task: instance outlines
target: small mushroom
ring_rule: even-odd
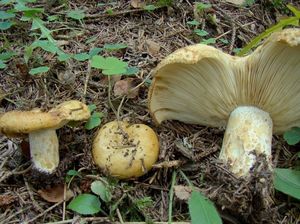
[[[100,168],[111,175],[120,179],[126,179],[138,177],[143,175],[152,168],[152,166],[157,160],[159,152],[159,142],[156,133],[149,127],[143,124],[139,124],[129,125],[128,123],[120,121],[113,121],[104,125],[98,132],[94,140],[92,153],[94,161]]]
[[[154,119],[159,123],[165,120],[177,120],[188,123],[197,124],[213,127],[223,127],[227,126],[220,155],[220,159],[230,166],[231,171],[238,176],[248,177],[259,155],[264,155],[267,163],[272,170],[271,153],[272,129],[275,133],[280,134],[294,126],[300,126],[300,29],[286,29],[279,32],[274,33],[259,47],[251,54],[245,57],[237,57],[226,54],[216,48],[200,44],[186,47],[178,50],[170,55],[160,63],[154,71],[154,79],[149,94],[149,108]]]
[[[4,134],[10,137],[21,137],[28,134],[29,138],[30,150],[31,158],[34,165],[38,170],[47,173],[52,173],[58,165],[59,161],[59,145],[56,130],[62,127],[70,121],[75,121],[86,120],[91,116],[88,107],[84,104],[75,100],[71,100],[63,103],[52,109],[48,112],[44,112],[38,109],[36,109],[29,111],[12,111],[4,113],[0,115],[0,133]]]

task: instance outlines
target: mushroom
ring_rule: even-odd
[[[113,121],[104,125],[98,132],[93,142],[93,147],[92,151],[94,162],[102,169],[111,175],[120,179],[126,179],[138,177],[143,175],[152,168],[152,166],[157,160],[159,152],[159,142],[156,133],[149,127],[143,124],[136,124],[130,125],[126,122],[118,121]]]
[[[44,112],[39,109],[35,109],[30,111],[10,111],[0,115],[0,133],[4,134],[10,137],[21,137],[28,134],[29,140],[31,158],[34,165],[39,171],[47,173],[52,173],[58,165],[59,161],[59,145],[56,130],[62,127],[70,121],[74,121],[87,120],[90,116],[90,111],[86,105],[76,100],[71,100],[60,104],[48,112]]]
[[[160,123],[165,120],[178,120],[186,123],[197,124],[213,127],[223,127],[227,125],[220,154],[220,159],[225,162],[237,177],[246,177],[250,175],[250,171],[259,155],[264,156],[272,171],[271,151],[272,132],[280,134],[294,126],[300,126],[300,29],[290,28],[272,34],[264,43],[248,56],[243,57],[231,56],[213,47],[199,44],[182,48],[167,56],[153,71],[154,77],[149,94],[149,109],[156,122]]]

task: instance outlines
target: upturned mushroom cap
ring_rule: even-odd
[[[150,111],[156,121],[160,123],[165,120],[179,120],[184,122],[216,127],[225,126],[230,114],[236,107],[245,105],[257,107],[269,113],[273,121],[275,133],[281,133],[294,126],[300,126],[300,29],[287,29],[274,33],[265,40],[264,44],[259,47],[251,54],[245,57],[230,56],[215,48],[201,44],[190,46],[177,50],[162,61],[153,72],[154,78],[149,94],[149,105]]]
[[[111,175],[120,179],[125,179],[139,177],[147,172],[157,160],[159,152],[159,144],[157,136],[151,128],[143,124],[138,124],[130,125],[125,122],[112,121],[104,125],[98,132],[93,143],[93,151],[92,151],[94,162],[103,170]]]
[[[84,103],[74,100],[70,100],[72,101],[67,101],[50,110],[49,112],[44,112],[38,109],[36,109],[29,111],[10,111],[0,115],[0,133],[13,137],[19,136],[40,130],[45,129],[57,129],[68,123],[70,121],[86,120],[90,117],[90,113],[88,107]]]

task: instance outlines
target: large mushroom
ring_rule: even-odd
[[[74,121],[87,120],[90,116],[90,112],[87,106],[82,102],[75,100],[71,100],[60,104],[48,112],[44,112],[39,109],[35,109],[30,111],[11,111],[1,114],[0,115],[0,133],[4,134],[10,137],[21,137],[28,134],[29,138],[30,150],[31,158],[34,165],[38,170],[47,173],[52,173],[58,165],[59,161],[59,145],[56,130],[62,127],[70,121]]]
[[[149,126],[142,124],[136,124],[130,125],[129,123],[121,121],[113,121],[104,125],[98,132],[93,142],[93,150],[92,152],[94,161],[102,170],[115,177],[121,179],[126,179],[135,178],[143,175],[152,168],[152,165],[157,161],[159,152],[159,142],[156,134]]]
[[[300,29],[292,28],[274,33],[259,47],[252,53],[245,57],[239,57],[228,55],[213,47],[199,44],[182,48],[174,52],[163,60],[154,71],[154,79],[149,94],[149,109],[156,122],[160,123],[165,120],[177,120],[188,123],[197,124],[213,127],[226,127],[220,155],[220,159],[226,163],[237,177],[247,177],[259,156],[264,156],[271,170],[271,150],[272,132],[280,134],[294,126],[300,126]]]

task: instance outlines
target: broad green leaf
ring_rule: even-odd
[[[199,192],[193,191],[189,200],[188,203],[189,208],[189,212],[191,217],[192,224],[206,224],[210,223],[217,224],[222,224],[222,221],[214,205],[209,199],[205,197]]]
[[[95,181],[91,184],[91,188],[92,192],[100,196],[100,197],[104,202],[108,202],[111,201],[112,196],[111,195],[109,188],[101,181]]]
[[[300,127],[293,127],[293,128],[285,132],[283,136],[285,140],[286,140],[289,145],[294,145],[300,142]]]
[[[49,67],[47,66],[39,66],[41,67],[34,68],[29,71],[29,73],[30,75],[34,75],[47,72],[49,71]]]
[[[275,174],[274,185],[275,189],[298,199],[300,199],[300,170],[285,169],[281,168],[276,168],[275,170]]]
[[[85,128],[88,130],[90,130],[94,128],[99,126],[101,123],[101,119],[103,116],[103,114],[98,112],[93,112],[91,116],[85,124]]]
[[[105,44],[103,48],[106,50],[111,50],[111,51],[115,50],[119,50],[122,49],[127,48],[127,45],[126,44],[118,43],[116,44]]]
[[[53,53],[57,53],[57,52],[59,49],[54,43],[47,40],[37,40],[33,42],[32,45],[33,48],[39,47],[48,52]]]
[[[128,64],[114,57],[109,57],[105,58],[101,56],[96,55],[92,57],[91,62],[91,66],[95,68],[102,69],[102,73],[106,75],[118,75],[126,73],[128,66]]]
[[[299,17],[288,17],[290,18],[282,19],[275,25],[269,28],[259,35],[253,39],[236,55],[241,56],[242,56],[248,53],[251,49],[255,47],[259,44],[261,40],[267,37],[271,34],[277,31],[282,30],[285,26],[292,25],[299,25]]]
[[[90,57],[90,55],[86,53],[78,53],[80,54],[76,54],[72,57],[76,60],[79,61],[84,61],[89,59]]]
[[[96,47],[92,49],[89,51],[90,58],[91,57],[92,57],[103,51],[103,48],[100,48]]]
[[[98,197],[94,195],[90,194],[81,194],[75,198],[69,203],[68,208],[80,214],[85,215],[89,215],[97,213],[101,210],[101,203]]]
[[[210,38],[208,39],[204,39],[199,43],[203,44],[207,44],[205,45],[211,44],[215,44],[216,43],[216,39],[214,38]]]
[[[154,11],[157,7],[154,5],[150,4],[145,6],[144,5],[143,9],[149,12]]]
[[[0,22],[0,30],[6,30],[10,28],[13,24],[12,22],[8,21],[3,21],[5,22]]]
[[[71,54],[61,53],[60,53],[58,57],[58,60],[61,62],[69,60],[71,57],[72,59],[72,55]]]
[[[14,52],[10,51],[8,51],[0,53],[0,60],[4,60],[3,61],[7,60],[16,55],[18,55]]]
[[[194,20],[190,21],[188,21],[187,24],[197,26],[201,24],[197,21],[195,20]]]
[[[86,17],[85,16],[84,10],[72,10],[67,13],[67,17],[77,20],[80,20]]]
[[[202,37],[207,36],[209,33],[207,31],[199,29],[195,29],[194,32],[198,35]]]
[[[43,21],[39,18],[35,17],[37,18],[32,18],[32,25],[31,30],[40,29],[41,33],[42,33],[41,37],[45,37],[46,38],[51,42],[55,43],[55,41],[51,35],[51,31],[47,28],[44,25],[44,21]]]
[[[1,59],[0,61],[0,69],[4,69],[6,66],[6,65]]]
[[[0,11],[0,19],[5,20],[3,19],[8,19],[16,17],[15,16],[15,14],[13,13],[9,13],[5,11]]]

